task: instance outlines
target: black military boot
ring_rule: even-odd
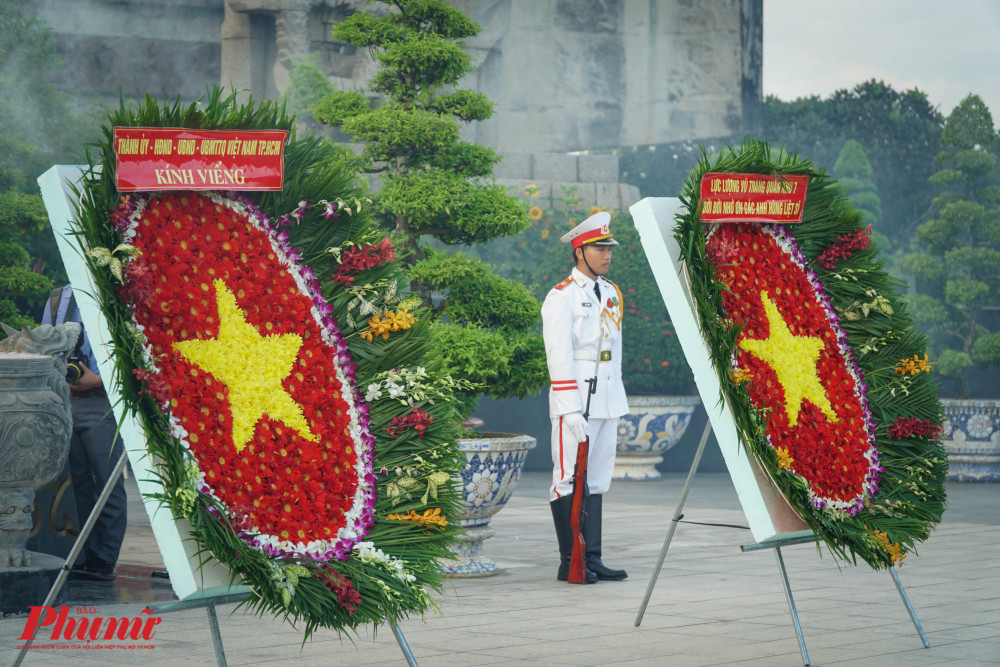
[[[615,581],[627,579],[627,573],[623,570],[612,569],[605,566],[601,560],[602,495],[597,494],[588,496],[587,505],[586,520],[583,527],[583,532],[586,545],[586,557],[587,569],[595,574],[599,580],[606,580]]]
[[[550,502],[551,509],[560,553],[560,563],[557,575],[557,581],[567,581],[569,572],[573,543],[574,541],[571,523],[573,496],[566,496]],[[587,583],[596,583],[598,579],[597,575],[587,569]]]

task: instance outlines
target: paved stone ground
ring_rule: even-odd
[[[556,551],[542,473],[527,473],[508,505],[492,521],[497,534],[484,545],[503,570],[492,578],[450,580],[439,600],[442,613],[399,624],[420,666],[541,665],[802,665],[773,550],[742,553],[738,545],[751,541],[749,531],[680,523],[641,626],[633,624],[684,482],[684,475],[670,474],[654,482],[615,482],[605,501],[605,562],[629,570],[629,580],[578,587],[554,581]],[[1000,665],[1000,485],[948,484],[949,508],[939,529],[898,572],[931,645],[924,649],[888,573],[840,564],[810,544],[782,549],[812,665]],[[388,627],[370,628],[351,638],[323,630],[303,645],[300,633],[280,621],[247,615],[230,605],[217,608],[229,665],[403,665],[406,660]],[[215,659],[204,608],[164,614],[150,650],[30,650],[25,665],[141,664],[146,665],[211,665]],[[134,616],[151,600],[171,599],[170,588],[148,576],[163,565],[133,487],[129,487],[134,507],[116,584],[76,586],[69,591],[71,604],[95,603],[99,615]],[[698,474],[685,508],[686,521],[741,524],[745,521],[727,474]],[[12,663],[25,617],[0,619],[0,666]]]

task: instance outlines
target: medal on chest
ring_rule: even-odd
[[[615,328],[620,330],[622,317],[621,312],[621,305],[617,294],[606,298],[605,302],[601,304],[602,308],[602,317],[615,326]]]

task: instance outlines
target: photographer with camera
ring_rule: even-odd
[[[117,427],[102,379],[99,373],[71,286],[67,286],[52,291],[42,318],[42,324],[81,323],[81,333],[77,345],[67,358],[67,381],[70,387],[73,430],[68,459],[77,511],[81,526],[89,516],[123,452],[123,443],[116,434]],[[114,572],[127,524],[127,500],[123,477],[119,477],[81,552],[82,564],[79,559],[69,578],[110,581],[114,579]]]

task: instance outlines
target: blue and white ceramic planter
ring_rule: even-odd
[[[448,576],[459,577],[490,576],[499,572],[499,568],[493,560],[482,554],[483,541],[494,535],[494,530],[488,525],[493,516],[503,508],[516,488],[528,452],[536,446],[537,440],[531,436],[496,433],[484,433],[481,438],[458,439],[459,449],[465,454],[467,461],[458,480],[464,492],[465,503],[459,520],[465,531],[452,548],[454,559],[443,563],[443,570]]]
[[[663,454],[678,443],[689,425],[695,410],[701,401],[699,396],[635,396],[627,398],[631,412],[620,419],[618,427],[618,440],[613,479],[634,480],[652,480],[662,476],[656,467],[663,459]]]
[[[1000,482],[1000,400],[972,400],[942,399],[946,419],[943,425],[942,440],[949,461],[948,481],[969,482]]]

